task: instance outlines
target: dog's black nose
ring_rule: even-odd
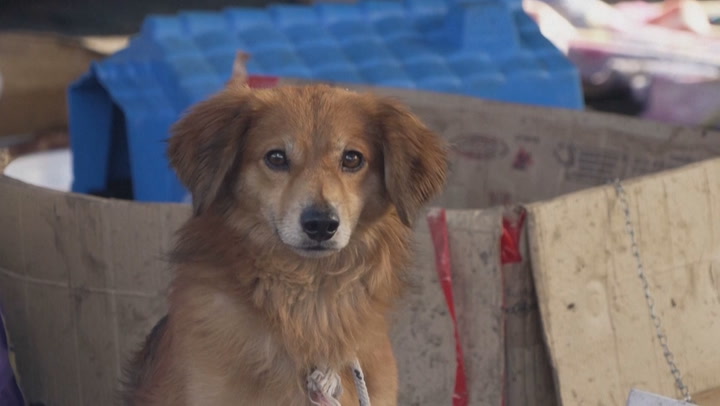
[[[301,216],[300,221],[303,231],[312,239],[319,242],[329,240],[336,232],[340,223],[336,213],[332,210],[312,208],[309,208],[304,210]]]

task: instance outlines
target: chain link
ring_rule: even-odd
[[[650,317],[653,323],[659,343],[662,348],[664,356],[677,386],[685,402],[692,402],[688,386],[684,383],[682,375],[675,362],[674,355],[669,348],[668,339],[655,308],[655,301],[650,289],[644,266],[637,242],[635,230],[632,223],[629,203],[624,189],[619,179],[615,179],[615,188],[623,209],[625,217],[625,224],[626,230],[630,238],[632,255],[635,259],[637,268],[637,274],[641,282],[648,307]]]

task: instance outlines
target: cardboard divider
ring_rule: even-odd
[[[529,206],[529,237],[533,269],[546,338],[558,377],[559,393],[563,404],[624,404],[624,400],[632,387],[670,397],[679,397],[651,318],[632,249],[622,206],[613,185],[586,190]],[[693,392],[707,391],[720,386],[720,324],[718,317],[720,310],[720,158],[664,173],[628,181],[625,185],[632,220],[654,304],[671,351],[686,383]]]

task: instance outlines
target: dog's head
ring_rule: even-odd
[[[424,203],[439,192],[445,183],[447,167],[445,146],[441,139],[429,130],[401,104],[391,100],[322,85],[253,90],[232,84],[228,89],[195,106],[174,126],[169,145],[169,158],[179,177],[192,193],[195,217],[209,214],[228,216],[229,223],[244,230],[249,237],[265,242],[270,238],[283,243],[299,255],[313,257],[329,255],[346,247],[358,228],[369,225],[385,216],[397,216],[408,228]]]

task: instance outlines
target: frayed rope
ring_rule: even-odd
[[[307,389],[311,403],[315,406],[341,406],[339,399],[343,392],[340,375],[328,368],[316,368],[308,375],[307,382]],[[363,372],[358,360],[354,359],[351,367],[355,384],[358,394],[360,406],[371,406],[368,391]]]

